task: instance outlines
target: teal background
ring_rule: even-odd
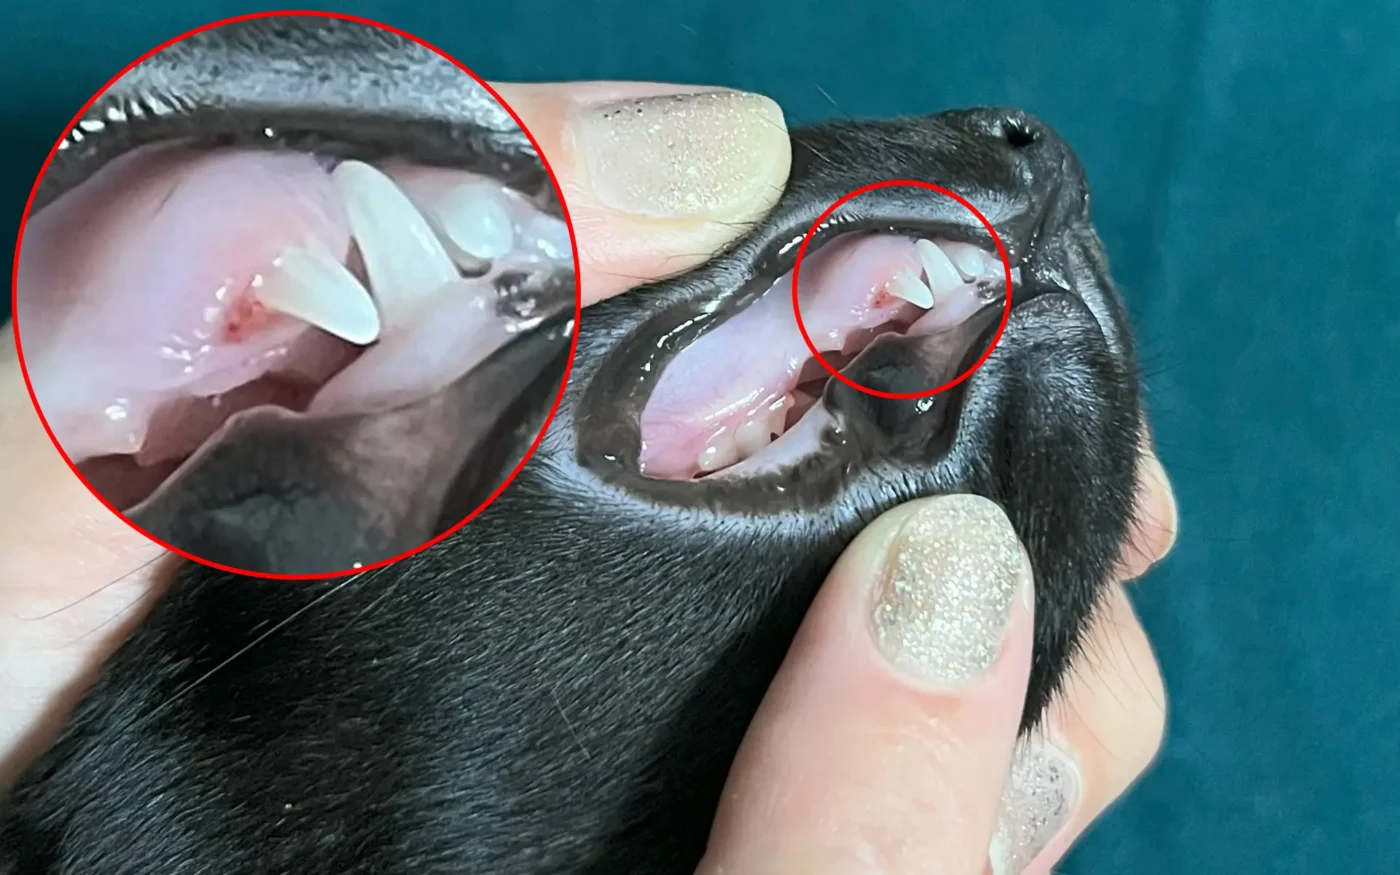
[[[919,112],[982,102],[1019,104],[1046,118],[1077,147],[1094,183],[1098,220],[1140,328],[1159,450],[1175,480],[1183,519],[1178,549],[1135,593],[1159,651],[1171,696],[1169,737],[1160,763],[1062,866],[1064,873],[1310,873],[1400,872],[1400,600],[1396,367],[1400,357],[1400,2],[1368,0],[1347,4],[1248,0],[1071,0],[1058,4],[852,0],[523,2],[356,2],[324,7],[370,16],[433,41],[487,78],[528,80],[621,78],[721,84],[765,92],[783,103],[793,124],[833,117]],[[158,42],[218,17],[272,7],[200,0],[115,4],[91,0],[7,4],[0,50],[3,172],[0,176],[0,230],[12,236],[34,175],[71,114],[114,72]]]

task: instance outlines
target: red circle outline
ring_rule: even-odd
[[[931,183],[916,180],[898,179],[873,183],[857,189],[837,200],[819,216],[805,235],[799,248],[793,270],[792,295],[795,318],[804,341],[814,356],[834,378],[859,391],[882,398],[908,400],[933,396],[957,385],[971,376],[989,357],[1000,342],[1009,320],[1012,300],[1012,278],[1009,258],[1001,239],[989,221],[967,200],[953,191]],[[805,327],[800,310],[798,295],[801,262],[811,241],[819,227],[843,204],[863,194],[877,189],[903,185],[914,186],[934,191],[952,198],[973,214],[990,234],[996,246],[1005,272],[1006,290],[1002,317],[992,342],[979,359],[958,377],[930,390],[914,393],[891,393],[864,386],[847,377],[834,368],[816,348]]]
[[[539,144],[516,112],[491,85],[450,55],[421,39],[400,29],[364,17],[341,13],[310,10],[287,10],[245,14],[222,19],[188,31],[164,42],[137,58],[108,80],[78,111],[50,150],[37,176],[21,218],[12,271],[12,327],[21,368],[29,395],[47,435],[73,473],[104,506],[135,531],[164,548],[188,560],[224,571],[245,576],[281,580],[325,580],[354,575],[385,567],[435,545],[456,532],[484,511],[515,479],[541,443],[562,401],[577,351],[579,322],[581,311],[580,264],[574,227],[558,178]],[[334,18],[380,28],[423,46],[451,63],[482,86],[507,112],[530,141],[554,188],[573,246],[575,285],[574,323],[569,355],[555,400],[537,437],[504,482],[459,523],[418,547],[373,564],[332,572],[312,574],[278,574],[245,570],[203,559],[165,542],[138,526],[109,503],[81,474],[58,442],[37,400],[23,355],[17,303],[19,262],[25,227],[40,184],[62,142],[90,108],[115,82],[140,63],[171,46],[198,33],[241,21],[285,16],[307,16]]]

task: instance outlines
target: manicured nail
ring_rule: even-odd
[[[658,96],[578,108],[576,143],[582,151],[594,193],[605,206],[633,215],[678,218],[725,218],[771,203],[774,191],[784,180],[775,178],[786,165],[790,149],[783,114],[777,104],[765,96],[729,90]]]
[[[1018,745],[1009,779],[1003,794],[1000,816],[989,850],[989,861],[993,875],[1020,875],[1064,828],[1079,800],[1082,781],[1076,761],[1065,751],[1039,736],[1029,736]]]
[[[976,495],[952,495],[929,500],[902,523],[888,554],[874,617],[877,640],[886,657],[895,665],[937,685],[961,685],[977,677],[993,663],[999,654],[1013,602],[1023,583],[1025,555],[1008,518],[996,504]]]

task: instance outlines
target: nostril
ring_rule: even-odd
[[[1035,143],[1039,138],[1037,130],[1029,125],[1022,119],[1012,117],[1004,119],[1000,127],[1000,136],[1014,149],[1023,149]]]

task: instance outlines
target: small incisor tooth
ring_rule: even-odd
[[[952,262],[964,281],[971,282],[986,274],[994,273],[999,267],[999,260],[988,255],[982,250],[974,245],[965,243],[946,242],[939,246]]]
[[[734,437],[727,434],[722,433],[711,439],[710,444],[699,454],[698,465],[702,472],[712,472],[732,465],[738,461],[738,450]]]
[[[925,272],[929,288],[936,292],[955,288],[964,284],[964,279],[947,255],[937,244],[925,239],[917,239],[914,244]]]
[[[758,453],[771,443],[772,437],[771,427],[768,416],[761,414],[755,418],[748,420],[735,431],[734,440],[737,446],[739,456],[746,458]]]
[[[934,303],[934,298],[930,288],[919,279],[907,273],[902,272],[895,275],[886,286],[889,292],[920,307],[927,309],[932,307]]]
[[[289,248],[275,259],[271,271],[253,278],[252,294],[267,308],[296,317],[349,342],[362,345],[376,341],[381,329],[379,314],[368,291],[348,269],[321,247]]]
[[[771,410],[768,415],[769,434],[779,436],[785,433],[786,429],[787,411],[788,407]]]
[[[490,261],[510,253],[514,245],[514,232],[510,216],[506,208],[487,185],[459,185],[443,197],[436,206],[436,222],[453,247],[469,258]]]

